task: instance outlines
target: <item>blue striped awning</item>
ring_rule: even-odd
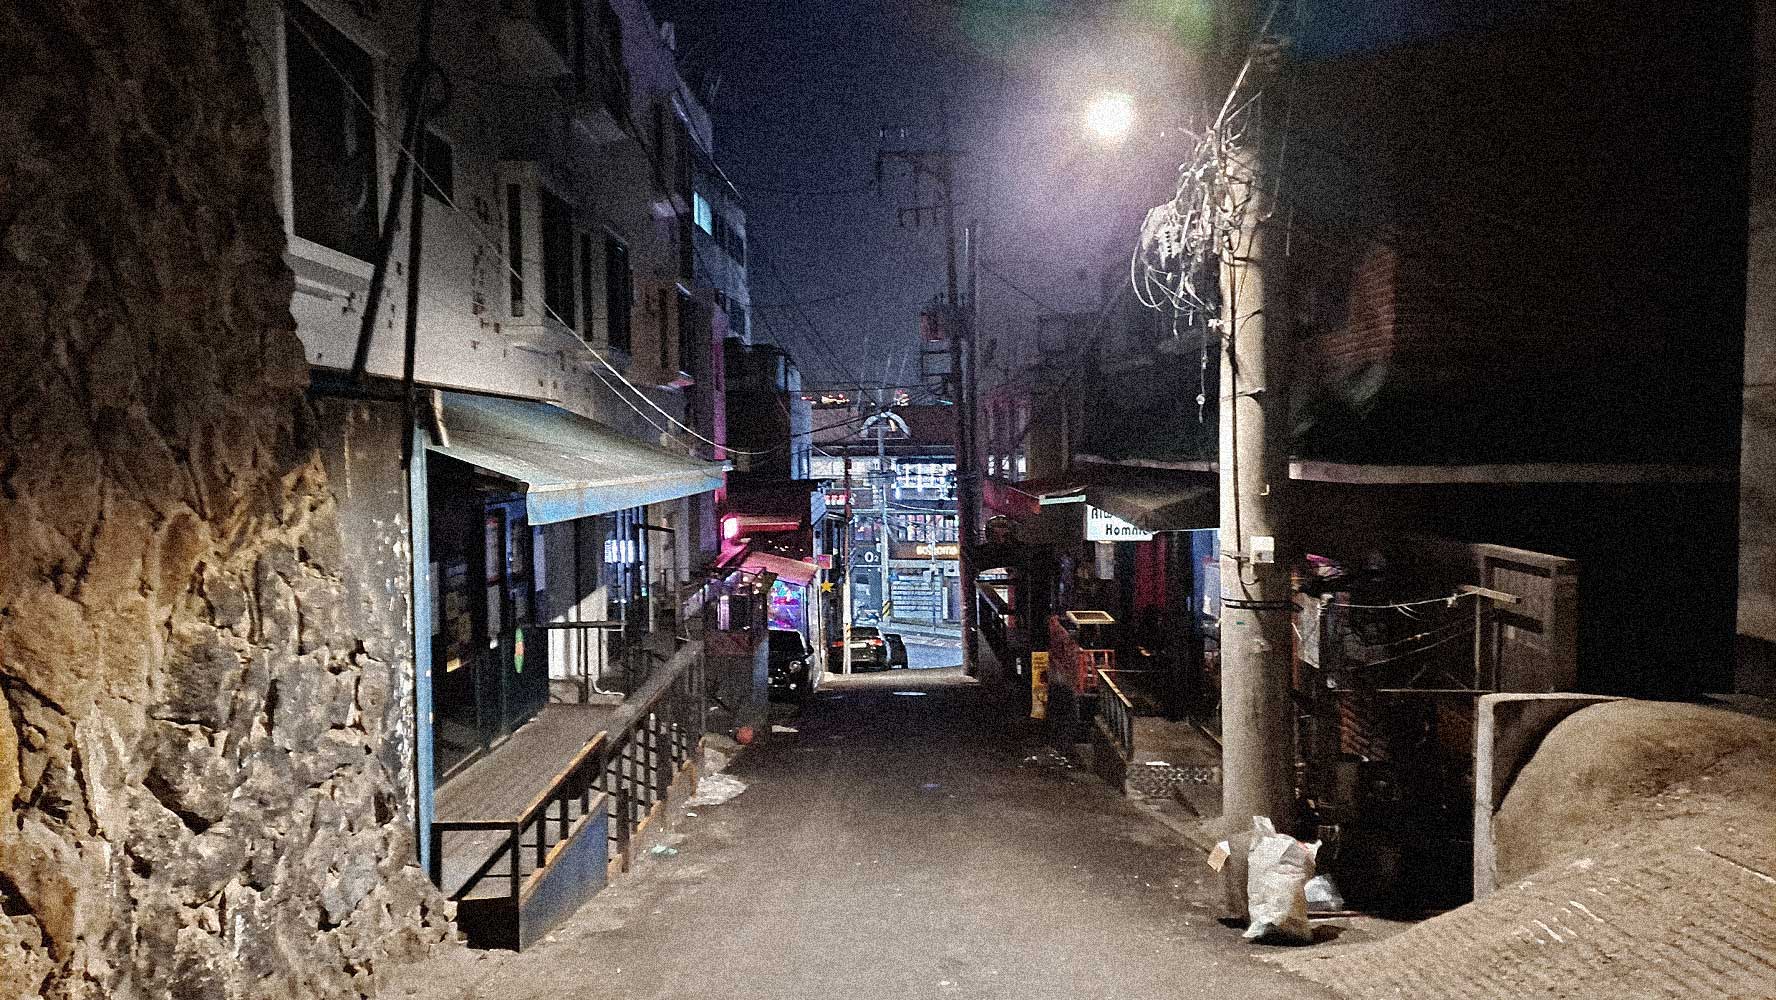
[[[448,445],[432,444],[429,449],[523,485],[531,525],[561,522],[712,491],[721,487],[729,464],[704,461],[642,443],[567,410],[544,403],[451,392],[443,392],[443,419]]]

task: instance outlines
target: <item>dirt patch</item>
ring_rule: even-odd
[[[1749,848],[1755,832],[1766,835],[1776,822],[1776,724],[1735,712],[1687,704],[1622,701],[1600,704],[1575,713],[1553,729],[1510,788],[1495,819],[1499,881],[1504,885],[1569,860],[1605,855],[1650,842],[1686,842],[1718,848]]]

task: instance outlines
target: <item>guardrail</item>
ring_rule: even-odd
[[[1110,736],[1125,759],[1131,759],[1134,751],[1134,724],[1135,712],[1133,702],[1115,681],[1112,675],[1118,672],[1100,669],[1095,672],[1101,692],[1097,702],[1098,716]],[[1102,693],[1108,693],[1110,697],[1104,697]]]
[[[1098,672],[1115,669],[1115,650],[1082,647],[1074,633],[1061,624],[1059,616],[1051,616],[1049,626],[1049,677],[1051,685],[1058,685],[1080,695],[1094,694]]]
[[[603,808],[610,819],[608,835],[626,870],[633,836],[657,805],[663,802],[674,779],[693,756],[704,729],[705,683],[701,642],[683,644],[661,669],[655,671],[614,715],[607,730],[594,736],[530,803],[511,816],[438,821],[431,824],[431,876],[435,884],[443,885],[444,837],[452,833],[503,833],[504,841],[452,896],[458,900],[470,895],[504,863],[510,896],[515,904],[546,871],[553,851],[570,840],[575,824]],[[529,878],[524,875],[527,853],[534,851]]]
[[[433,822],[431,826],[431,876],[434,884],[443,885],[444,834],[456,832],[503,832],[506,836],[503,848],[490,854],[486,862],[466,879],[454,898],[469,895],[503,858],[509,867],[510,896],[516,900],[527,886],[522,877],[524,842],[528,830],[534,833],[535,865],[531,876],[533,880],[546,867],[549,847],[549,805],[558,805],[558,843],[567,840],[576,817],[570,817],[570,806],[578,799],[579,817],[585,817],[604,797],[597,783],[608,735],[601,733],[588,743],[527,806],[511,817]]]
[[[633,836],[657,804],[663,802],[675,777],[691,757],[705,729],[706,701],[702,643],[685,644],[632,696],[634,711],[620,714],[611,734],[605,758],[604,790],[614,797],[610,838],[626,870]]]

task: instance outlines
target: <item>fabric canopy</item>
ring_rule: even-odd
[[[811,584],[818,572],[818,567],[812,563],[765,553],[755,553],[748,555],[741,567],[752,572],[766,572],[774,574],[778,580],[788,583],[805,587]]]
[[[557,523],[720,489],[728,464],[702,461],[638,442],[579,415],[545,403],[445,392],[443,396],[443,421],[449,445],[431,445],[431,450],[522,484],[526,493],[528,519],[533,524]]]

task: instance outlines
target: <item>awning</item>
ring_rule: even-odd
[[[1165,470],[1081,463],[1068,477],[1012,484],[1012,489],[1035,498],[1043,509],[1082,503],[1111,515],[1144,532],[1206,529],[1219,527],[1218,476],[1212,472]]]
[[[774,574],[780,581],[806,587],[812,583],[819,571],[815,564],[766,553],[753,553],[747,557],[741,567],[754,572],[766,572]]]
[[[702,461],[637,442],[582,416],[548,404],[450,392],[443,392],[443,422],[450,444],[430,449],[522,484],[526,494],[528,520],[533,524],[557,523],[720,489],[728,464]]]
[[[1149,532],[1217,528],[1219,523],[1218,484],[1214,474],[1198,473],[1183,481],[1138,480],[1085,485],[1084,494],[1087,503]]]

